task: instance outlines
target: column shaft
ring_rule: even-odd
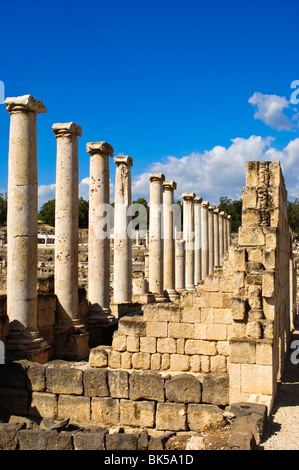
[[[214,266],[220,266],[219,247],[219,210],[217,207],[214,211]]]
[[[164,238],[163,242],[164,256],[164,288],[170,300],[175,300],[178,296],[175,290],[175,250],[174,227],[174,216],[173,212],[174,198],[174,191],[178,185],[173,181],[167,181],[163,183],[163,200]]]
[[[209,273],[209,253],[208,249],[209,233],[208,214],[208,210],[209,202],[207,201],[203,201],[201,210],[202,214],[202,279],[204,279],[206,275],[210,274]]]
[[[187,290],[194,290],[194,201],[195,193],[185,193],[182,195],[184,202],[183,206],[184,216],[184,225],[183,229],[184,233],[184,238],[186,242],[186,246],[185,255],[186,256],[185,263],[185,284]]]
[[[185,289],[185,240],[176,240],[175,245],[175,287],[177,291],[180,291]]]
[[[201,207],[202,197],[194,197],[194,217],[195,237],[194,260],[194,282],[196,286],[202,278],[201,269],[201,249],[202,251],[201,242],[202,244],[201,237]]]
[[[132,302],[132,236],[130,232],[129,234],[131,218],[128,214],[128,210],[132,203],[131,190],[131,168],[133,165],[133,159],[129,156],[123,156],[119,157],[115,157],[114,161],[116,165],[115,188],[114,237],[114,303],[119,304]]]
[[[223,261],[224,251],[224,213],[222,210],[219,214],[219,251],[220,263],[222,266]]]

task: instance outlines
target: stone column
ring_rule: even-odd
[[[228,251],[228,232],[227,219],[227,215],[225,212],[224,216],[224,220],[223,218],[224,222],[224,252]]]
[[[219,249],[220,265],[222,265],[222,262],[224,254],[224,213],[225,215],[224,211],[221,211],[219,214]]]
[[[181,291],[185,289],[185,240],[176,240],[175,243],[175,287],[177,291]]]
[[[6,99],[5,104],[10,117],[8,188],[7,235],[7,313],[10,323],[6,346],[6,352],[7,358],[13,360],[25,358],[38,362],[48,362],[48,346],[39,333],[37,326],[37,266],[38,232],[37,218],[38,208],[37,138],[36,113],[45,113],[46,109],[42,102],[28,95]]]
[[[82,135],[81,127],[73,122],[67,123],[56,123],[51,126],[57,141],[56,184],[55,217],[55,293],[57,298],[56,317],[55,340],[54,348],[56,357],[72,360],[82,360],[88,355],[88,335],[79,315],[78,290],[78,237],[79,215],[78,205],[79,197],[78,191],[79,187],[78,174],[78,136]]]
[[[202,279],[204,279],[206,275],[210,274],[209,273],[209,253],[208,249],[209,245],[208,244],[209,240],[208,221],[208,212],[209,202],[207,201],[203,201],[201,205],[202,205],[201,211],[202,213]]]
[[[163,293],[163,248],[162,225],[163,184],[165,180],[165,175],[159,173],[159,174],[149,174],[150,186],[150,209],[149,232],[149,291],[155,295],[156,301],[165,301],[166,299]]]
[[[208,215],[209,241],[209,275],[213,274],[214,268],[214,212],[215,206],[211,205],[208,208]]]
[[[110,301],[110,191],[109,168],[109,157],[113,157],[113,147],[109,144],[105,142],[93,142],[87,144],[86,149],[90,157],[89,209],[88,252],[88,293],[89,307],[88,320],[91,344],[95,343],[101,336],[102,325],[111,320]]]
[[[174,198],[174,190],[178,187],[175,181],[165,181],[163,184],[163,226],[164,234],[163,241],[164,261],[163,265],[164,273],[164,288],[170,300],[174,300],[178,298],[178,294],[175,290],[175,250],[174,227],[174,216],[173,212]]]
[[[128,214],[128,210],[132,203],[131,188],[131,168],[133,165],[133,159],[129,156],[118,156],[113,159],[116,165],[115,188],[115,203],[114,212],[115,216],[114,231],[114,304],[132,303],[132,234],[129,227],[132,218]]]
[[[215,208],[214,211],[214,266],[220,266],[219,247],[219,212],[220,212],[218,208]]]
[[[229,215],[227,217],[227,223],[228,239],[228,247],[230,247],[232,242],[231,237],[231,221],[232,217],[233,216]]]
[[[202,278],[201,273],[201,252],[202,248],[201,243],[202,243],[201,238],[201,209],[202,197],[194,197],[194,216],[195,236],[194,259],[194,282],[196,286]]]
[[[186,242],[185,257],[185,285],[187,290],[193,290],[195,286],[194,285],[194,203],[195,193],[184,193],[182,196],[184,202],[183,207],[184,226],[183,227],[184,234],[184,238]]]

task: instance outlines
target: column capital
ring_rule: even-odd
[[[232,219],[232,216],[231,215],[227,215],[227,219],[230,220]]]
[[[225,211],[224,214],[224,218],[227,219],[228,215]]]
[[[100,141],[98,142],[90,142],[86,144],[86,149],[87,153],[91,155],[98,154],[103,154],[112,157],[114,156],[114,151],[113,146],[104,141]]]
[[[160,173],[152,173],[154,174],[149,174],[149,178],[150,182],[155,181],[159,181],[163,182],[165,181],[165,177],[164,174]]]
[[[117,165],[126,164],[124,165],[133,167],[133,158],[130,156],[116,156],[114,159],[114,163]]]
[[[16,112],[28,112],[30,111],[39,114],[46,113],[47,109],[46,108],[41,101],[37,99],[30,95],[25,95],[17,97],[9,97],[3,102],[6,106],[7,111],[11,113]]]
[[[182,197],[184,201],[193,202],[195,197],[196,197],[196,194],[194,193],[184,193],[183,192]]]
[[[208,208],[210,204],[209,205],[209,201],[202,201],[202,203],[201,203],[203,207]]]
[[[53,133],[55,134],[56,138],[63,137],[77,137],[77,136],[81,137],[82,135],[82,131],[81,126],[73,122],[70,122],[66,123],[54,123],[52,127]]]
[[[177,183],[174,181],[166,181],[164,182],[163,183],[163,189],[164,191],[167,190],[173,191],[177,189]]]
[[[197,204],[201,204],[202,202],[202,197],[197,196],[197,197],[194,198],[194,203]]]
[[[224,217],[225,213],[224,211],[220,211],[219,215],[223,217]]]
[[[209,205],[208,208],[209,211],[213,212],[215,209],[216,208],[215,205]]]
[[[215,208],[213,212],[215,213],[213,214],[219,214],[220,212],[219,208]]]

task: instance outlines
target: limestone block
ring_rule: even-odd
[[[168,336],[171,338],[193,338],[194,332],[194,324],[192,323],[170,323],[168,327]]]
[[[213,355],[210,359],[210,365],[211,373],[218,374],[226,374],[227,372],[227,361],[226,357],[218,355],[214,356]]]
[[[107,350],[108,350],[106,346],[99,346],[90,350],[89,361],[89,365],[92,367],[107,367],[108,365],[108,355]]]
[[[186,354],[187,354],[194,355],[192,354],[205,355],[211,356],[217,354],[216,342],[215,341],[195,340],[188,340],[186,341],[185,350]]]
[[[178,306],[165,306],[162,305],[158,306],[158,313],[157,317],[148,318],[148,320],[154,320],[163,322],[167,321],[168,322],[179,322],[181,319],[181,314],[182,308]]]
[[[32,395],[29,411],[30,416],[42,417],[48,419],[54,419],[57,417],[58,405],[58,400],[56,395],[51,393],[33,392]]]
[[[222,341],[227,339],[227,332],[226,325],[219,324],[208,324],[207,327],[206,331],[207,339],[208,340]]]
[[[181,322],[188,323],[195,323],[199,321],[200,321],[201,310],[200,308],[196,306],[191,306],[193,307],[186,307],[182,308],[181,317]]]
[[[210,357],[208,356],[200,356],[201,364],[201,371],[206,374],[210,373]]]
[[[257,343],[256,348],[256,358],[257,364],[264,365],[272,365],[273,363],[273,346],[272,341],[267,341],[265,340],[262,342]]]
[[[138,336],[127,336],[127,351],[132,352],[139,352],[139,343],[140,337]]]
[[[158,374],[154,372],[132,372],[130,376],[129,383],[130,390],[129,394],[129,398],[134,401],[142,399],[147,400],[152,400],[162,402],[164,401],[164,379]]]
[[[200,381],[197,378],[190,374],[180,374],[165,382],[165,389],[166,399],[171,402],[186,403],[200,403],[201,401],[202,386]]]
[[[20,429],[20,425],[16,424],[14,424],[0,423],[0,450],[15,450],[17,449],[18,441],[18,432]]]
[[[151,369],[154,370],[160,370],[161,368],[161,355],[160,353],[156,353],[151,355]]]
[[[246,317],[247,306],[247,302],[246,298],[238,297],[234,297],[232,300],[232,317],[234,321],[244,321]]]
[[[37,364],[33,364],[28,368],[27,375],[27,389],[33,391],[45,391],[46,383],[45,368],[43,365]]]
[[[80,450],[87,451],[93,450],[97,451],[101,450],[105,450],[105,435],[108,431],[107,430],[101,431],[101,432],[97,430],[96,432],[78,432],[74,433],[73,437],[74,445],[74,450]]]
[[[209,292],[218,292],[219,290],[219,278],[215,276],[211,275],[209,275],[205,277],[205,290]]]
[[[155,401],[137,401],[139,402],[128,400],[120,400],[120,422],[125,425],[131,426],[151,428],[154,427],[155,419]]]
[[[190,359],[190,370],[193,372],[200,372],[201,370],[201,359],[199,355],[192,355]]]
[[[261,227],[253,227],[255,228],[244,227],[240,226],[242,227],[239,227],[239,245],[242,246],[264,246],[266,242],[266,240],[265,236]]]
[[[202,432],[216,430],[224,426],[225,422],[222,411],[219,407],[215,405],[199,404],[189,404],[187,409],[188,423],[190,430],[196,432]]]
[[[155,353],[157,352],[156,347],[156,341],[157,341],[155,337],[150,336],[148,337],[140,337],[140,352],[151,353]]]
[[[121,353],[121,368],[126,369],[131,369],[132,365],[132,353],[128,352],[125,352]]]
[[[229,401],[229,380],[228,375],[219,376],[213,375],[207,375],[203,378],[202,387],[202,402],[216,405],[220,406],[224,406],[228,405]]]
[[[250,208],[248,209],[243,209],[242,212],[242,227],[259,227],[261,223],[261,213],[259,209],[256,209]]]
[[[257,187],[259,184],[259,168],[260,162],[258,161],[249,161],[247,162],[246,163],[246,186],[253,187]]]
[[[120,434],[107,434],[106,437],[106,450],[109,451],[132,451],[137,450],[138,442],[138,435],[134,434],[124,434],[118,433]]]
[[[187,418],[186,407],[184,404],[172,403],[157,403],[156,420],[156,428],[160,430],[179,431],[185,431],[187,423],[186,424]]]
[[[179,354],[184,354],[185,352],[185,340],[184,338],[180,338],[176,340],[176,353]]]
[[[230,355],[230,348],[229,341],[218,341],[217,344],[217,350],[218,354],[222,356],[226,356],[226,357]]]
[[[115,332],[113,335],[113,339],[112,346],[114,350],[119,351],[125,351],[126,349],[126,337],[127,336],[118,334],[118,332]]]
[[[277,251],[274,249],[267,248],[263,250],[263,257],[262,261],[264,265],[266,270],[275,270],[276,266],[276,263]]]
[[[226,325],[230,325],[232,322],[232,313],[231,309],[215,309],[214,312],[214,323],[217,324]]]
[[[151,354],[149,353],[137,352],[139,353],[133,353],[132,356],[132,367],[135,369],[142,369],[146,370],[150,369],[151,361]]]
[[[241,389],[243,393],[252,394],[258,394],[271,395],[273,392],[273,369],[272,365],[246,364],[242,365],[241,385]]]
[[[264,227],[263,230],[265,235],[266,243],[266,247],[269,249],[273,249],[273,250],[277,249],[278,245],[279,237],[279,232],[277,228],[275,227]]]
[[[162,370],[166,370],[170,368],[170,354],[162,354],[161,361],[161,368]]]
[[[19,451],[20,450],[24,451],[27,450],[40,451],[44,451],[73,450],[72,443],[72,437],[71,433],[65,432],[61,432],[59,433],[55,430],[39,430],[25,429],[18,432]]]
[[[263,332],[261,323],[258,321],[249,321],[246,326],[246,334],[249,338],[258,339],[262,338],[262,336]]]
[[[124,317],[119,320],[118,328],[118,332],[120,335],[133,336],[146,336],[146,323],[143,318],[143,317],[138,316],[135,316],[131,317]]]
[[[117,351],[111,350],[107,350],[108,358],[108,365],[110,368],[117,369],[121,367],[121,353]]]
[[[129,396],[129,377],[128,372],[120,370],[114,370],[116,371],[109,370],[108,373],[108,384],[111,397],[116,398],[128,398]]]
[[[148,322],[147,323],[146,330],[146,334],[147,336],[160,337],[167,337],[168,331],[168,323],[166,322],[155,322],[150,321]]]
[[[257,193],[256,187],[253,187],[247,186],[242,188],[242,206],[245,210],[248,209],[256,209],[257,207],[258,198]]]
[[[190,359],[188,356],[184,355],[175,354],[171,354],[170,357],[170,370],[175,371],[186,371],[190,370]]]
[[[263,297],[274,297],[275,295],[275,271],[266,271],[263,273],[262,282],[262,291]]]
[[[48,392],[53,393],[60,394],[79,395],[83,395],[83,375],[82,370],[65,367],[48,367],[46,370],[46,388]]]
[[[88,369],[83,371],[83,377],[84,395],[91,397],[104,397],[109,395],[109,392],[107,379],[108,375],[107,370],[103,369]]]
[[[177,349],[176,340],[173,338],[158,338],[157,341],[157,352],[162,353],[168,353],[170,354],[175,353],[173,354],[177,353]]]
[[[58,419],[63,419],[70,418],[70,422],[78,424],[86,424],[90,422],[90,399],[89,397],[70,395],[59,395],[58,402]]]
[[[256,360],[256,345],[255,341],[249,341],[231,340],[230,347],[231,347],[230,360],[231,363],[246,364],[255,364]]]
[[[91,419],[92,423],[96,425],[113,426],[118,426],[120,422],[120,405],[118,399],[110,398],[101,398],[95,397],[91,399]]]

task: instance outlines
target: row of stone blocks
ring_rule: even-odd
[[[228,405],[228,377],[207,375],[201,380],[191,374],[162,375],[154,372],[141,372],[90,368],[88,364],[71,365],[62,361],[54,361],[44,366],[20,361],[1,366],[0,383],[0,414],[8,414],[25,415],[51,419],[59,419],[70,418],[74,424],[92,423],[103,426],[114,426],[121,425],[144,428],[151,428],[168,431],[183,431],[188,429],[199,432],[209,422],[214,423],[222,420],[222,407]]]

